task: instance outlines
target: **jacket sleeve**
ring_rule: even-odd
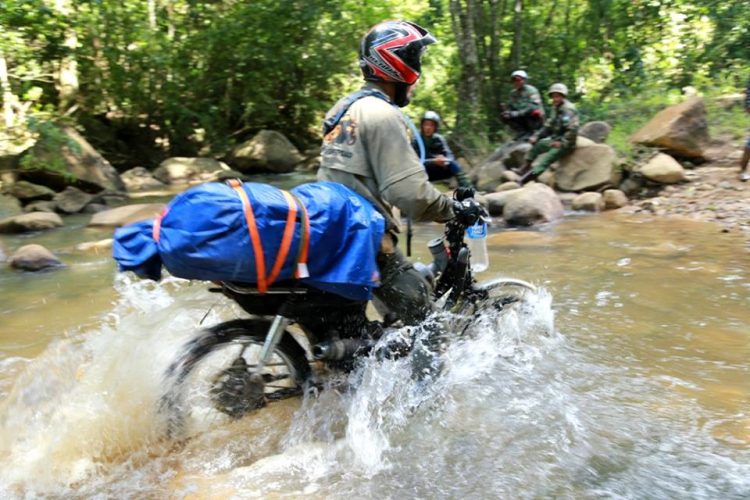
[[[441,135],[439,137],[441,148],[441,153],[447,160],[451,161],[455,161],[455,157],[451,150],[445,137]]]
[[[543,127],[533,134],[532,137],[538,140],[546,137],[550,135],[552,126],[552,121],[553,117],[551,113],[545,121]]]
[[[368,151],[369,161],[381,195],[387,202],[397,207],[406,215],[417,221],[445,221],[453,218],[452,201],[443,195],[429,182],[426,172],[411,148],[406,132],[405,124],[398,110],[383,102],[369,108],[367,122],[363,123],[362,136]]]
[[[540,94],[538,92],[534,92],[526,95],[522,101],[522,106],[517,112],[519,116],[525,116],[538,109],[541,107],[542,103]]]
[[[570,109],[562,110],[562,115],[563,131],[562,136],[558,139],[562,144],[562,149],[574,148],[576,144],[578,127],[579,127],[579,120],[577,111]]]

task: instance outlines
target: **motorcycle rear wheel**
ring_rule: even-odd
[[[311,368],[305,351],[288,331],[284,333],[268,362],[260,374],[255,374],[260,348],[263,344],[271,321],[260,319],[242,319],[222,323],[206,330],[185,345],[180,356],[171,364],[166,373],[168,388],[162,397],[160,408],[167,418],[167,432],[171,438],[183,433],[188,418],[192,415],[214,413],[214,418],[224,415],[235,420],[268,403],[301,395],[305,384],[311,374]]]

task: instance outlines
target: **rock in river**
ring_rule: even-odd
[[[500,194],[513,193],[505,205],[503,211],[503,217],[507,224],[514,226],[531,226],[537,224],[549,222],[562,218],[564,211],[563,204],[553,189],[543,184],[537,183],[532,183],[519,190],[509,191]]]
[[[28,271],[38,271],[44,269],[62,266],[64,264],[54,256],[49,250],[42,246],[37,244],[21,246],[10,258],[10,265],[15,268]]]
[[[659,153],[641,167],[640,172],[643,176],[649,180],[663,184],[672,184],[687,180],[686,179],[684,168],[672,157],[663,153]]]
[[[63,222],[59,215],[54,213],[40,212],[34,212],[0,220],[0,233],[20,233],[51,229],[63,226]]]
[[[301,163],[304,159],[295,146],[282,134],[276,131],[268,130],[262,130],[253,138],[237,147],[232,153],[230,162],[233,167],[244,173],[257,173],[262,172],[281,173],[293,171],[297,164]]]
[[[597,212],[604,210],[605,204],[602,195],[599,193],[593,192],[589,192],[578,195],[572,202],[572,209],[575,210]]]
[[[60,212],[68,214],[80,213],[95,197],[74,187],[70,186],[63,191],[57,194],[54,198],[57,210]]]
[[[144,220],[152,218],[163,210],[165,205],[156,203],[157,204],[136,204],[119,207],[94,214],[88,226],[93,227],[119,227]]]

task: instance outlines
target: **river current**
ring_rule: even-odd
[[[158,408],[164,372],[182,345],[195,334],[210,307],[205,325],[241,316],[238,307],[207,292],[207,285],[169,278],[157,284],[118,274],[109,255],[73,251],[76,243],[109,237],[109,233],[83,228],[86,218],[68,218],[66,230],[23,237],[1,237],[8,251],[33,241],[59,252],[69,267],[33,276],[0,269],[0,498],[351,499],[750,499],[750,256],[741,240],[711,225],[675,219],[607,215],[573,216],[535,231],[490,231],[490,267],[479,279],[507,276],[530,280],[542,288],[531,302],[496,319],[481,319],[467,336],[451,342],[445,354],[446,368],[438,380],[424,387],[410,378],[409,360],[365,362],[350,375],[329,376],[328,387],[314,395],[283,401],[237,421],[196,417],[185,439],[167,440]],[[417,226],[415,259],[427,260],[425,242],[442,231],[439,225]]]

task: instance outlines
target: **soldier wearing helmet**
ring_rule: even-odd
[[[551,114],[542,128],[531,137],[528,142],[534,145],[526,157],[526,164],[521,172],[521,184],[534,180],[554,162],[560,158],[570,153],[575,149],[579,122],[578,112],[575,106],[567,100],[568,90],[563,83],[554,83],[549,90],[549,95],[553,102]],[[533,162],[539,155],[543,155],[538,164],[532,168]]]
[[[421,138],[425,148],[425,157],[424,166],[430,181],[436,181],[449,179],[455,177],[460,187],[473,187],[467,175],[456,161],[445,137],[437,133],[441,122],[440,116],[434,111],[426,111],[423,116],[420,123]],[[418,137],[413,137],[412,146],[419,155]]]
[[[361,40],[359,62],[366,83],[360,91],[339,100],[326,116],[318,180],[344,184],[368,200],[386,218],[386,232],[378,259],[381,283],[374,295],[407,324],[416,324],[426,317],[430,309],[429,285],[405,258],[395,245],[399,224],[391,208],[396,207],[416,221],[446,221],[455,217],[453,201],[442,194],[429,182],[427,174],[417,156],[412,151],[404,118],[398,108],[408,105],[421,74],[421,58],[426,48],[437,41],[428,31],[413,23],[404,21],[385,21],[371,28]]]
[[[514,132],[516,141],[526,140],[544,124],[544,110],[540,93],[535,87],[527,84],[529,78],[527,73],[522,70],[512,72],[511,81],[514,87],[510,94],[506,110],[501,114],[503,121],[507,123]]]

